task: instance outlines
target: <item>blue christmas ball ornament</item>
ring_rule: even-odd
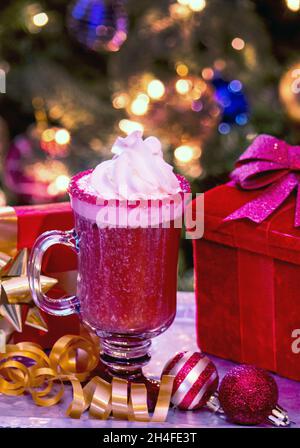
[[[67,24],[70,34],[82,45],[89,49],[97,52],[106,51],[118,51],[127,38],[128,24],[128,18],[123,0],[76,0],[70,5]]]
[[[215,97],[222,110],[222,115],[221,122],[219,126],[219,132],[222,134],[228,134],[231,129],[231,125],[235,125],[244,126],[249,121],[249,106],[248,101],[243,91],[243,84],[237,79],[229,81],[217,76],[211,81],[215,89]]]

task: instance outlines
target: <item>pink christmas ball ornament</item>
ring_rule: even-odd
[[[171,402],[173,405],[182,410],[195,410],[204,406],[212,395],[215,393],[218,387],[219,379],[217,370],[214,364],[204,353],[186,351],[177,353],[166,365],[163,370],[163,374],[166,374],[175,376],[173,387]]]
[[[219,390],[219,397],[220,403],[226,415],[232,422],[243,425],[254,425],[259,424],[266,420],[276,407],[278,400],[278,387],[273,377],[265,370],[249,365],[241,365],[233,368],[226,374],[221,383]]]

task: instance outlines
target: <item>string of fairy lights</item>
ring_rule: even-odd
[[[49,22],[49,17],[48,13],[42,10],[42,6],[38,3],[32,3],[34,4],[27,5],[24,9],[23,13],[24,15],[24,21],[25,25],[30,33],[35,34],[41,32],[42,28],[44,28]]]
[[[41,31],[41,29],[47,25],[49,21],[49,16],[47,12],[43,11],[41,5],[35,3],[27,6],[24,10],[25,22],[28,29],[31,33],[36,33]],[[197,12],[201,12],[206,6],[206,0],[177,0],[177,11],[183,15],[188,11]],[[300,11],[300,0],[285,0],[286,5],[288,9],[294,12]],[[233,43],[234,48],[239,49],[243,49],[243,44],[237,37]],[[178,9],[178,5],[180,5],[179,8],[185,7],[183,9]]]
[[[161,79],[154,78],[150,73],[145,74],[139,82],[144,91],[136,91],[136,81],[134,87],[127,92],[121,92],[113,95],[112,103],[114,108],[119,109],[126,109],[131,119],[121,119],[118,124],[119,128],[127,134],[135,130],[139,130],[144,131],[143,118],[155,103],[163,101],[167,95],[169,86],[164,83]],[[192,111],[199,112],[203,106],[200,100],[207,86],[204,80],[199,78],[195,81],[189,74],[189,68],[184,62],[177,62],[175,66],[175,71],[178,77],[174,84],[175,93],[187,100],[190,98],[190,107]],[[201,148],[198,144],[185,142],[184,144],[179,144],[174,150],[174,155],[176,160],[181,163],[186,164],[201,156]],[[214,118],[217,118],[219,114],[219,109],[216,109]],[[208,76],[208,69],[205,69],[203,75]],[[131,97],[131,90],[135,91]],[[194,170],[195,175],[200,173]]]
[[[127,134],[135,130],[145,130],[143,123],[146,115],[154,103],[161,101],[166,97],[167,87],[162,80],[154,77],[151,73],[143,74],[144,82],[139,81],[143,89],[142,91],[136,91],[136,84],[133,89],[129,89],[125,92],[119,92],[114,94],[112,98],[112,104],[115,109],[125,109],[130,118],[123,118],[119,121],[118,125],[121,130]],[[200,100],[203,89],[194,89],[194,84],[190,74],[190,68],[185,62],[177,61],[174,68],[177,78],[175,82],[175,93],[182,97],[193,97],[189,107],[195,112],[200,112],[203,105]],[[181,167],[200,157],[202,152],[201,143],[197,144],[184,141],[174,148],[174,154],[175,160]],[[204,67],[199,75],[199,82],[203,81],[204,90],[207,86],[206,82],[211,82],[217,72],[222,71],[226,65],[226,61],[222,60],[216,60],[213,67]],[[206,6],[206,1],[177,0],[177,6],[186,8],[184,9],[179,9],[178,13],[186,16],[186,11],[201,12]],[[242,37],[237,36],[232,39],[231,44],[232,49],[236,51],[241,51],[245,49],[246,43]],[[231,92],[235,93],[242,91],[243,85],[241,81],[237,80],[233,80],[229,83],[228,88]],[[231,130],[231,126],[227,123],[220,122],[218,128],[219,134],[228,134]],[[246,113],[237,115],[236,120],[237,125],[243,125],[247,123],[248,119]],[[201,170],[197,169],[192,172],[186,173],[192,177],[196,177],[201,174]],[[220,111],[216,111],[214,115],[213,122],[220,115]],[[247,56],[249,60],[249,54]]]
[[[66,192],[68,186],[70,181],[70,175],[67,168],[63,162],[59,160],[54,160],[55,157],[64,158],[68,155],[70,150],[71,134],[66,128],[50,126],[44,101],[42,98],[36,97],[32,100],[36,123],[32,128],[30,132],[33,138],[36,138],[39,142],[41,150],[51,158],[45,162],[36,162],[31,165],[30,169],[37,180],[43,182],[48,182],[47,192],[51,197],[55,197]]]
[[[201,168],[200,161],[206,136],[216,129],[221,134],[225,135],[231,132],[232,124],[222,120],[222,110],[230,99],[222,97],[218,99],[217,106],[213,92],[215,76],[226,68],[226,59],[216,59],[211,66],[202,68],[197,74],[187,61],[179,60],[174,63],[173,70],[174,76],[172,81],[160,78],[152,73],[142,73],[133,77],[133,83],[121,91],[114,92],[111,99],[113,108],[124,114],[116,122],[116,128],[126,134],[135,130],[148,131],[147,126],[159,107],[164,107],[170,97],[174,96],[176,101],[181,105],[186,116],[192,112],[205,115],[205,120],[201,118],[201,126],[205,130],[198,140],[192,132],[182,132],[181,128],[175,125],[169,129],[169,140],[162,136],[163,143],[167,143],[172,148],[175,162],[188,176],[195,178],[201,175]],[[42,98],[33,98],[32,102],[36,121],[33,133],[38,137],[41,149],[50,157],[49,165],[38,162],[29,168],[38,174],[40,180],[49,180],[48,191],[49,195],[54,197],[66,191],[71,175],[63,160],[71,152],[72,132],[71,126],[68,130],[65,122],[62,126],[51,126],[52,111],[46,111],[46,107]],[[26,5],[23,9],[23,20],[26,31],[34,35],[42,32],[55,23],[56,17],[54,11],[46,11],[39,2]],[[175,0],[169,4],[169,16],[165,20],[187,20],[194,15],[201,14],[208,5],[209,0]],[[251,44],[241,33],[229,40],[228,44],[232,50],[242,54],[249,67],[255,63],[255,53]],[[242,92],[244,86],[239,79],[232,79],[225,87],[231,94]],[[292,13],[300,12],[300,0],[282,0]],[[249,118],[245,112],[236,115],[234,125],[242,126],[246,124]],[[96,138],[91,140],[91,149],[97,151],[102,142]],[[10,68],[6,61],[1,61],[0,68],[8,72]],[[176,140],[175,135],[182,133],[182,137]],[[195,121],[191,120],[191,126],[195,126]],[[58,104],[51,109],[60,108]],[[119,51],[119,47],[113,50]]]
[[[286,0],[286,5],[288,9],[294,12],[296,12],[300,11],[300,0]]]

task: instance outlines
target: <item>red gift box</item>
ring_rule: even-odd
[[[293,331],[300,328],[300,229],[294,226],[295,204],[295,197],[291,196],[270,216],[260,225],[246,219],[224,222],[224,218],[246,203],[260,195],[262,190],[244,191],[227,184],[208,191],[205,195],[205,229],[203,239],[193,240],[197,309],[197,338],[199,347],[206,352],[234,361],[252,364],[265,368],[292,379],[300,380],[300,354],[293,352],[292,345],[295,340],[292,335]],[[192,203],[195,208],[197,199]]]
[[[69,203],[52,204],[14,207],[14,211],[16,216],[16,249],[18,250],[26,248],[31,249],[38,236],[46,231],[53,230],[69,230],[73,228],[73,214]],[[38,343],[44,348],[51,348],[56,341],[62,336],[66,334],[79,334],[80,330],[78,316],[74,315],[63,317],[58,317],[47,314],[41,311],[40,312],[48,328],[48,332],[41,331],[25,324],[25,320],[28,310],[28,305],[22,305],[23,328],[21,333],[14,332],[13,339],[15,343],[23,341],[30,341]],[[48,250],[44,257],[43,268],[43,274],[59,279],[59,283],[47,294],[53,297],[59,297],[65,293],[65,285],[68,280],[72,280],[72,288],[76,287],[75,275],[74,271],[77,267],[77,255],[65,246],[56,246]],[[8,248],[2,248],[0,243],[0,250],[4,251]]]

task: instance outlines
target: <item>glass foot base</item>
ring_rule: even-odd
[[[148,363],[151,357],[150,355],[151,339],[144,339],[124,337],[119,338],[109,339],[100,338],[100,342],[101,350],[100,359],[110,370],[114,374],[120,375],[125,374],[128,378],[131,374],[135,375],[142,367]]]
[[[147,391],[147,402],[149,411],[152,412],[154,411],[159,391],[160,383],[158,380],[151,379],[146,377],[143,373],[141,368],[137,369],[134,373],[129,374],[117,372],[114,372],[107,366],[100,361],[94,373],[102,378],[106,381],[110,383],[114,377],[122,378],[128,381],[129,387],[128,393],[130,390],[130,383],[141,383],[145,384]]]
[[[143,373],[142,369],[149,361],[151,357],[150,354],[151,340],[147,339],[122,337],[116,338],[117,337],[108,339],[100,338],[100,344],[101,348],[100,361],[97,374],[110,383],[113,377],[117,377],[127,380],[130,388],[130,383],[144,383],[147,389],[148,407],[150,412],[154,410],[159,390],[159,381],[147,378]]]

